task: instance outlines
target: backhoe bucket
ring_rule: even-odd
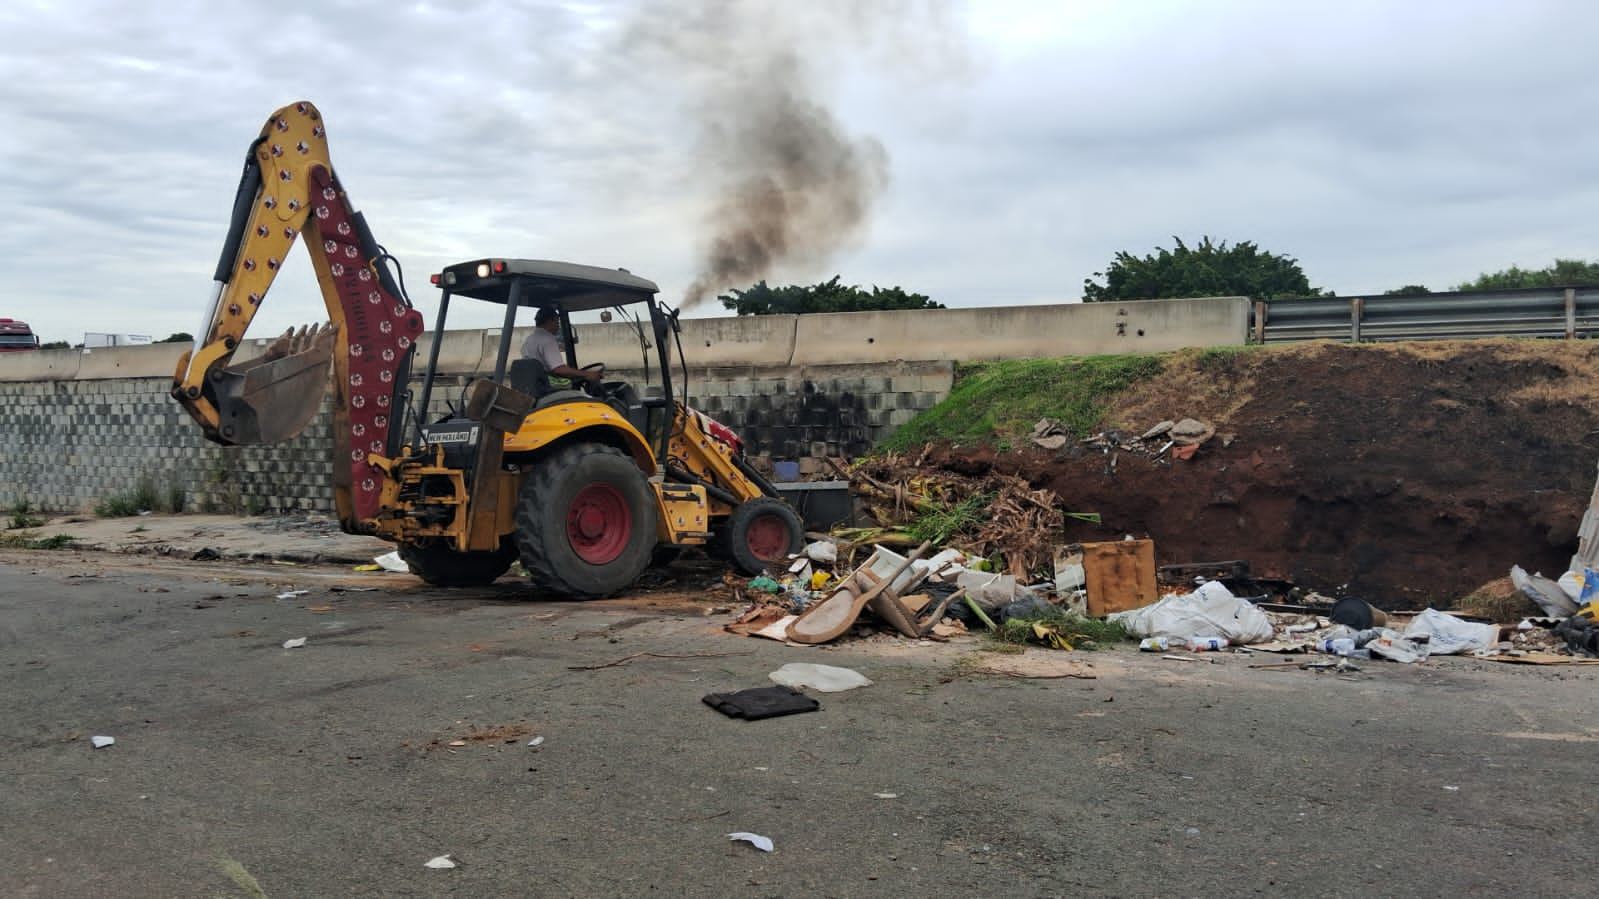
[[[329,379],[328,372],[337,341],[338,328],[332,324],[291,329],[274,341],[259,358],[220,370],[213,378],[222,442],[227,445],[273,444],[291,439],[303,431],[317,413]]]

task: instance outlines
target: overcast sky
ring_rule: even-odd
[[[1599,3],[1524,0],[1105,2],[1074,0],[719,2],[509,0],[405,3],[356,0],[150,3],[14,0],[0,8],[0,210],[0,315],[28,319],[45,340],[81,341],[85,331],[164,335],[198,328],[244,152],[272,109],[305,98],[323,110],[336,170],[381,243],[401,259],[412,298],[431,319],[437,296],[426,277],[447,263],[496,254],[624,267],[656,281],[674,303],[700,275],[729,183],[761,172],[761,157],[727,158],[753,136],[771,59],[790,59],[783,88],[822,111],[840,147],[865,163],[859,220],[773,264],[773,281],[810,283],[839,273],[848,284],[902,286],[956,307],[1077,301],[1084,281],[1122,249],[1138,254],[1207,235],[1297,257],[1313,284],[1348,296],[1420,282],[1438,290],[1513,264],[1538,268],[1558,257],[1598,258],[1599,181],[1591,176],[1599,151]],[[297,249],[262,309],[252,336],[323,317],[308,259]],[[462,315],[457,326],[485,326],[496,317]]]

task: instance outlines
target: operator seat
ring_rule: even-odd
[[[532,396],[535,400],[535,409],[543,408],[565,402],[588,398],[587,394],[580,390],[556,387],[551,383],[548,372],[540,360],[529,358],[519,358],[510,363],[507,373],[509,387]]]

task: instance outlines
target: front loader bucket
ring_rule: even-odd
[[[297,333],[292,328],[273,342],[259,358],[217,371],[213,379],[221,442],[227,445],[272,444],[289,440],[301,433],[316,415],[329,380],[328,373],[337,341],[338,327],[333,325],[302,327]]]

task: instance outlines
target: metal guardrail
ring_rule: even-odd
[[[1251,343],[1278,343],[1324,339],[1353,342],[1504,337],[1573,339],[1599,336],[1599,286],[1443,293],[1409,296],[1286,298],[1253,303],[1249,335]]]

